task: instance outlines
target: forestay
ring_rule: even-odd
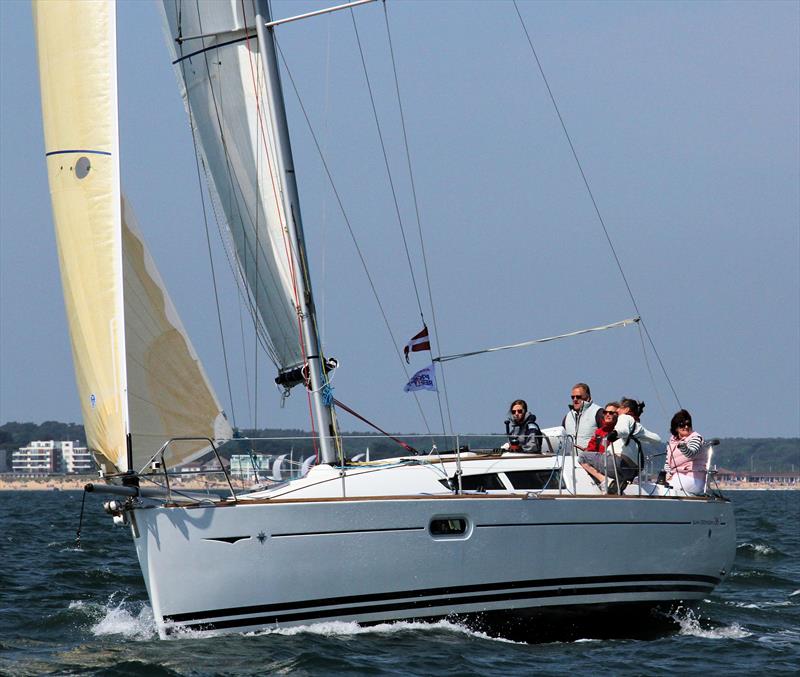
[[[64,294],[78,388],[88,445],[107,460],[107,471],[139,470],[166,440],[176,437],[229,437],[230,429],[136,227],[132,211],[122,198],[120,184],[117,98],[115,4],[104,0],[76,3],[65,0],[34,2],[47,163]],[[206,452],[208,441],[181,444],[170,460],[176,463]]]
[[[252,2],[183,2],[179,0],[164,0],[163,7],[173,59],[189,114],[199,155],[205,168],[217,218],[226,223],[231,235],[238,265],[249,299],[266,330],[266,349],[281,372],[304,364],[293,279],[302,267],[294,263],[286,233],[290,219],[299,220],[299,214],[292,214],[282,171],[293,172],[293,167],[283,167],[275,152],[277,131],[272,117],[265,108],[269,106],[263,65],[259,53]]]

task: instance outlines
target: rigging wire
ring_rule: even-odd
[[[255,279],[259,279],[260,245],[260,239],[259,218],[261,214],[259,207],[258,191],[258,185],[254,194],[255,206],[254,212],[255,216],[254,228],[255,232]],[[255,403],[253,422],[254,428],[258,429],[258,417],[259,409],[258,405],[259,383],[259,354],[257,349],[254,353],[254,381]],[[255,153],[255,169],[256,180],[259,184],[263,169],[261,165],[261,153]],[[259,123],[256,127],[256,147],[261,146],[262,127]],[[257,285],[254,294],[254,303],[256,310],[258,306],[260,285]],[[260,120],[259,100],[256,93],[256,105],[257,115]],[[252,56],[248,60],[252,72]],[[253,82],[256,92],[261,90]],[[246,30],[247,42],[249,50],[249,37]],[[241,7],[244,11],[244,3]],[[266,145],[266,139],[262,142]],[[269,157],[267,161],[269,166]]]
[[[423,326],[427,326],[412,262],[407,238],[400,209],[396,190],[381,126],[375,102],[374,95],[358,30],[354,10],[350,7],[350,13],[368,92],[382,153],[396,214],[411,279],[420,316]],[[440,395],[437,388],[437,399],[444,433],[444,421],[442,412]],[[417,399],[418,404],[421,409],[421,405]]]
[[[437,354],[441,354],[436,313],[433,298],[426,252],[421,223],[419,206],[412,167],[411,157],[400,90],[396,63],[388,15],[387,3],[384,1],[383,5],[386,30],[393,71],[395,85],[408,170],[422,257],[429,302],[431,311],[434,334],[434,338]],[[453,429],[451,412],[446,382],[444,365],[439,364],[442,377],[442,387],[447,415],[448,427],[445,427],[441,397],[438,390],[436,392],[443,432],[452,434]]]
[[[643,356],[650,379],[652,385],[661,409],[663,415],[669,419],[669,415],[664,404],[661,397],[660,392],[655,380],[647,353],[645,342],[641,327],[640,325],[638,333],[642,349]]]
[[[365,58],[356,21],[354,11],[351,7],[350,13],[366,83],[383,157],[398,222],[411,278],[420,315],[424,326],[425,320],[418,288],[414,272],[409,249],[394,183],[381,127],[376,107],[370,79],[366,65]]]
[[[516,0],[512,0],[516,12],[554,108],[590,198],[596,214],[600,223],[633,306],[638,316],[642,315],[615,248],[577,153],[538,56],[527,28],[521,14]],[[679,398],[643,319],[641,325],[675,399],[679,407],[681,406]]]
[[[445,362],[483,354],[531,346],[537,344],[547,343],[552,341],[576,336],[594,332],[623,327],[641,322],[638,316],[620,321],[590,328],[578,330],[554,336],[530,340],[513,344],[483,349],[456,354],[440,356],[434,358],[434,362]]]
[[[244,371],[246,396],[248,405],[248,416],[253,410],[253,404],[251,398],[249,376],[247,369],[247,352],[245,340],[245,333],[241,304],[237,304],[239,318],[241,342],[242,342],[242,353],[243,357],[242,362]],[[255,350],[257,353],[257,343],[255,346]],[[257,342],[257,335],[255,339]],[[250,418],[253,420],[254,416]]]
[[[285,69],[321,161],[330,185],[335,197],[344,221],[351,238],[386,327],[402,369],[408,379],[409,375],[396,339],[389,323],[387,315],[379,296],[362,251],[359,245],[343,203],[322,150],[297,86],[287,60],[281,48],[277,35],[274,35],[274,42],[281,58]],[[428,433],[431,434],[431,430],[416,392],[413,394],[422,419]]]
[[[323,347],[326,343],[327,329],[327,265],[328,205],[327,194],[322,195],[321,232],[322,266],[321,277],[322,281],[321,298],[321,328],[320,341]],[[323,146],[326,151],[330,137],[328,123],[330,106],[331,60],[332,26],[331,15],[328,14],[326,20],[327,25],[326,46],[325,79],[324,106]]]
[[[195,151],[195,164],[202,209],[205,233],[216,309],[227,386],[233,424],[236,428],[236,416],[232,392],[226,345],[224,334],[214,262],[213,259],[207,212],[202,182],[194,122],[191,107],[187,106],[189,113],[192,140]],[[181,62],[182,74],[186,82],[184,62]]]

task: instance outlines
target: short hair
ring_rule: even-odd
[[[606,409],[609,407],[614,407],[618,409],[620,407],[620,403],[615,401],[605,404],[604,409]]]
[[[525,400],[521,399],[515,399],[511,404],[508,410],[512,410],[514,406],[518,404],[522,406],[525,412],[529,411],[528,410],[528,406]]]
[[[591,391],[589,385],[585,383],[581,383],[579,382],[574,385],[572,389],[579,388],[583,389],[585,391],[586,395],[590,400],[591,398]]]
[[[672,417],[670,425],[670,431],[673,436],[677,436],[677,431],[679,426],[686,423],[692,428],[692,418],[690,413],[686,409],[681,409]]]

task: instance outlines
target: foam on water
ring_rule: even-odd
[[[778,550],[766,544],[758,543],[744,542],[737,546],[737,552],[744,554],[749,554],[764,557],[769,557],[782,554]]]
[[[79,546],[74,544],[69,546],[65,546],[63,541],[55,541],[47,544],[47,548],[58,548],[60,552],[83,552],[83,549]]]
[[[120,635],[128,639],[143,640],[153,639],[157,634],[153,613],[149,605],[140,603],[130,604],[125,601],[115,602],[113,597],[104,605],[80,601],[71,602],[68,608],[81,610],[94,622],[90,629],[94,636]]]
[[[766,635],[757,639],[759,642],[781,648],[788,648],[800,646],[800,632],[793,630],[783,630],[776,633]]]
[[[368,626],[362,626],[355,622],[333,621],[281,628],[268,629],[254,633],[259,635],[272,634],[291,636],[306,633],[327,636],[347,636],[367,634],[394,634],[409,631],[443,631],[466,635],[480,639],[504,643],[519,644],[511,640],[499,637],[494,637],[487,634],[447,620],[430,623],[417,621],[400,621],[384,623]]]
[[[688,636],[693,636],[708,639],[739,639],[751,636],[752,634],[737,623],[734,623],[729,626],[722,626],[710,628],[704,628],[695,612],[690,609],[682,609],[675,612],[671,617],[680,625],[679,635]]]
[[[757,603],[733,602],[725,602],[730,606],[747,609],[765,609],[779,607],[791,606],[792,602],[788,599],[783,601],[768,601]]]

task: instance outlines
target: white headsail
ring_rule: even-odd
[[[115,5],[107,0],[91,0],[78,3],[67,0],[49,0],[34,3],[47,162],[63,287],[77,380],[88,446],[107,459],[111,471],[139,470],[166,440],[177,437],[221,438],[230,436],[230,429],[138,232],[131,208],[123,202],[120,185],[118,132]],[[171,464],[196,456],[208,450],[207,440],[181,444],[170,457]]]
[[[168,41],[189,114],[198,151],[204,166],[217,217],[225,222],[230,232],[241,277],[246,283],[247,294],[266,330],[266,347],[280,372],[303,365],[294,279],[300,274],[287,234],[289,219],[299,219],[299,215],[292,213],[280,161],[276,154],[278,130],[270,113],[263,62],[260,56],[252,2],[189,2],[166,0],[162,3],[169,37]]]

